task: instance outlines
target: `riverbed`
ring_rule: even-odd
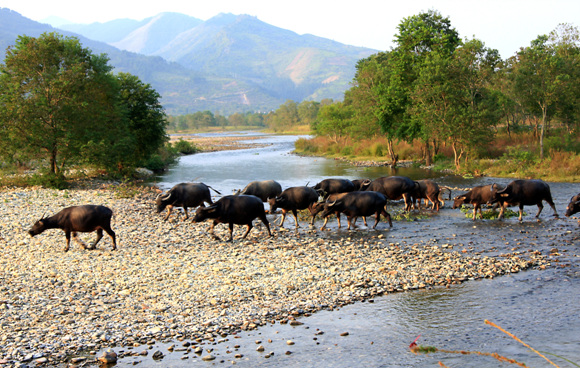
[[[554,218],[548,205],[536,222],[535,208],[529,207],[522,223],[513,218],[502,221],[472,221],[448,205],[438,213],[426,210],[395,220],[391,229],[382,221],[374,232],[361,225],[356,231],[338,230],[332,217],[328,231],[308,227],[304,218],[298,230],[288,219],[284,230],[272,225],[274,238],[268,238],[263,227],[252,230],[247,240],[241,241],[242,227],[236,227],[234,243],[215,241],[207,235],[207,224],[192,224],[175,212],[167,223],[153,209],[154,193],[145,191],[130,198],[117,198],[115,186],[89,190],[6,189],[0,192],[2,224],[0,228],[0,366],[59,364],[66,360],[81,366],[90,365],[109,348],[119,355],[117,366],[166,367],[206,366],[315,367],[437,367],[439,361],[450,367],[496,367],[503,364],[488,356],[447,353],[413,354],[408,345],[420,335],[417,343],[447,350],[497,353],[531,366],[547,366],[544,360],[498,330],[483,323],[487,318],[539,350],[560,356],[546,355],[565,368],[580,360],[577,348],[580,344],[580,273],[578,250],[579,230],[577,218]],[[291,155],[294,137],[263,136],[252,140],[263,145],[234,151],[210,152],[183,157],[173,169],[154,181],[164,190],[181,181],[203,181],[226,195],[254,180],[276,179],[285,187],[315,183],[325,177],[373,178],[385,175],[404,175],[417,179],[429,177],[444,185],[461,188],[494,182],[506,184],[510,180],[489,178],[466,179],[418,169],[360,168],[341,161]],[[64,206],[90,202],[108,205],[116,212],[113,227],[118,234],[119,250],[111,251],[107,235],[93,252],[73,244],[69,252],[63,253],[64,235],[54,229],[31,239],[25,232],[35,220]],[[577,184],[550,183],[556,206],[561,215]],[[400,213],[401,203],[390,203],[391,214]],[[228,228],[221,224],[216,231],[223,238]],[[269,215],[271,225],[277,215]]]
[[[578,244],[580,234],[577,219],[553,218],[551,208],[546,205],[538,223],[535,219],[536,207],[526,207],[527,215],[521,224],[515,218],[502,221],[471,221],[460,211],[451,209],[450,201],[438,214],[423,210],[423,218],[397,221],[386,237],[401,244],[453,244],[478,254],[496,256],[508,253],[527,254],[538,252],[550,258],[551,266],[544,270],[537,269],[496,279],[470,282],[458,286],[391,295],[378,298],[372,303],[358,303],[336,311],[318,313],[303,320],[309,329],[298,327],[287,329],[282,339],[298,336],[302,344],[296,353],[288,357],[281,354],[285,347],[278,346],[275,360],[264,359],[265,353],[250,352],[253,337],[279,335],[281,326],[267,327],[243,337],[252,357],[236,363],[251,365],[277,366],[282,364],[297,367],[326,365],[335,367],[366,366],[371,367],[412,366],[416,367],[435,366],[439,360],[452,367],[496,367],[499,363],[493,358],[471,355],[445,354],[413,355],[407,345],[421,334],[418,343],[442,349],[493,352],[522,361],[531,366],[544,366],[546,362],[497,329],[484,324],[486,319],[498,324],[538,349],[566,358],[576,363],[580,362],[580,312],[580,266]],[[402,175],[417,179],[431,178],[441,185],[464,189],[495,182],[506,185],[511,179],[481,177],[468,179],[416,168],[358,167],[344,161],[291,155],[294,137],[266,137],[262,141],[269,146],[237,152],[224,152],[184,157],[178,165],[160,179],[159,185],[167,189],[177,182],[190,180],[203,181],[225,190],[225,194],[241,188],[251,180],[277,179],[284,188],[297,185],[312,185],[325,178],[334,177],[374,179],[381,176]],[[580,191],[578,184],[549,182],[558,212],[562,215],[570,197]],[[342,236],[365,237],[366,231],[348,232],[338,231]],[[314,334],[317,329],[330,332],[323,338]],[[226,343],[222,350],[223,360],[229,358]],[[555,358],[561,366],[572,366],[564,360]],[[343,331],[350,331],[348,337],[338,336]],[[395,203],[394,212],[402,210]],[[454,196],[463,192],[455,189]]]

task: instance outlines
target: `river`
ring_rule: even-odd
[[[483,323],[489,319],[540,351],[561,367],[574,367],[580,365],[580,228],[577,220],[563,217],[569,198],[580,191],[579,184],[549,183],[560,218],[554,218],[550,207],[546,205],[539,221],[535,220],[536,207],[526,207],[527,215],[520,224],[515,217],[502,221],[487,220],[473,222],[458,210],[452,210],[450,202],[438,213],[419,218],[414,221],[394,221],[392,229],[384,231],[387,238],[402,245],[429,242],[456,245],[484,255],[497,256],[504,253],[538,251],[550,257],[552,267],[543,270],[534,269],[493,279],[468,282],[450,287],[385,295],[372,301],[353,304],[334,311],[322,311],[300,319],[304,325],[294,327],[280,324],[264,326],[257,330],[240,333],[239,338],[206,345],[218,359],[206,363],[194,354],[170,353],[161,362],[142,357],[121,359],[117,365],[149,367],[229,366],[258,367],[437,367],[439,361],[449,367],[495,367],[508,365],[488,356],[447,353],[413,354],[408,346],[420,334],[418,343],[442,349],[497,353],[534,367],[550,366],[548,362],[499,330]],[[461,188],[492,183],[506,184],[511,180],[486,177],[467,179],[426,170],[405,168],[394,170],[387,167],[356,167],[343,161],[291,155],[296,136],[264,136],[254,141],[266,146],[242,150],[205,153],[182,157],[177,165],[157,179],[156,184],[165,190],[179,182],[201,181],[215,188],[225,195],[242,188],[252,180],[276,179],[284,188],[300,185],[313,185],[324,178],[337,177],[354,179],[403,174],[413,179],[431,178],[440,184]],[[339,233],[345,236],[364,237],[367,230],[363,228],[349,233],[343,228]],[[256,339],[265,347],[265,352],[256,352]],[[167,352],[167,343],[152,347]],[[242,354],[242,358],[233,358],[235,353]],[[286,345],[290,339],[295,345]]]

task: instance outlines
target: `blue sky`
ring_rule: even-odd
[[[208,19],[220,13],[247,14],[256,16],[264,22],[302,34],[308,33],[351,45],[368,47],[379,50],[389,50],[392,46],[393,35],[397,33],[397,26],[403,18],[431,9],[437,10],[444,16],[448,16],[462,38],[478,38],[485,42],[486,46],[498,49],[502,57],[507,58],[541,34],[548,34],[561,22],[580,26],[580,0],[552,0],[548,1],[528,0],[477,0],[404,1],[376,0],[347,1],[341,0],[295,0],[282,2],[269,0],[215,0],[211,1],[187,0],[140,1],[126,0],[103,0],[96,2],[86,2],[75,0],[0,0],[0,7],[10,8],[31,19],[40,21],[51,16],[61,17],[75,23],[105,22],[113,19],[126,18],[140,20],[165,12],[178,12],[204,20]]]

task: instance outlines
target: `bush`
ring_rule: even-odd
[[[178,153],[186,155],[198,153],[200,151],[197,146],[188,141],[186,141],[181,138],[178,141],[173,144],[173,147]]]
[[[58,189],[60,190],[68,188],[68,184],[63,175],[59,174],[56,175],[52,173],[48,173],[46,174],[35,174],[30,177],[28,181],[32,186],[41,186],[47,188]]]

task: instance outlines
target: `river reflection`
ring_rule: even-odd
[[[547,255],[557,248],[560,255],[550,257],[556,266],[545,270],[532,270],[489,280],[472,281],[446,288],[392,294],[376,298],[373,303],[365,302],[347,306],[335,311],[322,311],[301,320],[305,325],[294,327],[278,324],[261,327],[258,331],[242,332],[236,340],[231,335],[226,342],[205,346],[218,358],[213,362],[202,362],[200,357],[192,353],[167,353],[167,345],[159,344],[153,348],[161,350],[168,355],[160,362],[140,357],[121,359],[119,366],[161,367],[220,366],[235,364],[242,367],[437,367],[439,360],[449,367],[487,367],[510,366],[487,356],[437,353],[428,355],[414,355],[407,346],[420,334],[418,343],[444,349],[498,353],[535,367],[549,366],[547,362],[500,331],[483,323],[487,319],[498,324],[539,350],[564,357],[576,365],[548,354],[561,367],[578,366],[580,355],[580,262],[577,249],[580,236],[576,219],[553,219],[549,206],[543,211],[540,222],[534,221],[535,207],[526,207],[529,214],[521,224],[515,218],[504,221],[470,221],[463,214],[447,207],[439,213],[426,219],[414,222],[396,221],[386,235],[390,241],[400,242],[402,246],[430,241],[460,243],[491,256],[513,251],[525,252],[535,248]],[[467,179],[419,169],[360,168],[341,161],[292,155],[294,136],[265,136],[258,141],[270,145],[261,148],[198,154],[181,158],[180,163],[158,179],[157,183],[163,190],[184,181],[203,181],[227,195],[253,180],[276,179],[284,188],[297,185],[313,184],[327,177],[370,178],[396,174],[418,179],[431,177],[441,184],[457,187],[468,187],[496,182],[506,184],[510,179],[479,178]],[[557,210],[562,214],[570,196],[579,192],[577,184],[550,183]],[[261,353],[256,351],[256,340],[260,340],[266,350]],[[350,236],[364,236],[364,231],[354,233],[342,232]],[[244,354],[243,358],[233,358],[236,353]],[[287,340],[293,340],[296,345],[286,345]]]

